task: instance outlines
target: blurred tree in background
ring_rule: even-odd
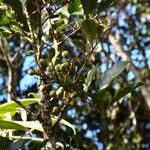
[[[146,150],[150,149],[150,50],[150,2],[147,0],[122,0],[118,1],[112,0],[47,0],[43,1],[39,0],[31,1],[33,0],[2,0],[0,3],[0,100],[1,104],[19,99],[31,98],[29,99],[40,98],[43,104],[34,104],[29,106],[24,103],[15,102],[21,107],[25,109],[27,113],[18,110],[8,117],[14,120],[32,121],[39,120],[43,126],[46,135],[38,131],[34,131],[32,136],[47,139],[54,137],[50,141],[52,145],[50,149],[55,149],[56,145],[68,149],[79,150],[122,149],[142,149]],[[7,147],[12,148],[16,141],[6,137],[14,135],[24,136],[25,132],[16,131],[12,133],[5,132],[1,129],[0,134],[0,143],[5,143],[3,149]],[[30,141],[26,139],[21,142],[20,147],[25,145],[30,149],[41,149],[45,143],[38,143],[33,140]],[[72,130],[60,122],[61,118],[66,120],[76,129],[76,134],[72,135]],[[53,126],[51,121],[45,122],[50,115],[58,116]],[[0,107],[0,112],[4,111],[4,107]],[[0,128],[5,129],[0,122]],[[4,119],[2,113],[0,119]],[[58,140],[61,144],[56,144]],[[35,103],[30,101],[29,104]],[[59,122],[61,125],[57,127]],[[129,60],[130,65],[127,65]]]

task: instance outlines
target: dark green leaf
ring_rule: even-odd
[[[122,71],[126,68],[129,63],[128,61],[120,61],[122,62],[115,63],[112,68],[107,69],[101,76],[97,81],[97,89],[100,90],[105,89],[112,81],[114,79],[120,74],[121,74]]]
[[[106,11],[106,8],[107,10],[110,6],[111,5],[116,1],[114,0],[101,0],[100,4],[99,2],[98,10],[99,12]]]
[[[18,0],[3,0],[3,4],[4,2],[5,4],[10,6],[15,12],[16,16],[16,20],[22,24],[23,25],[23,29],[26,31],[30,31],[29,30],[27,22],[27,19],[23,12],[23,10],[22,3]]]
[[[138,82],[138,83],[126,86],[121,89],[117,92],[112,100],[114,102],[120,99],[125,96],[129,93],[133,91],[138,87],[143,85],[143,83],[142,82]]]
[[[92,14],[95,9],[96,9],[97,3],[98,0],[81,0],[81,3],[84,10],[86,16],[89,16],[87,15]]]
[[[80,6],[79,8],[81,2],[79,1],[81,0],[71,0],[68,5],[68,11],[71,15],[73,13],[81,10]]]
[[[109,94],[110,93],[105,90],[100,90],[102,91],[98,91],[96,94],[96,97],[95,97],[97,101],[98,102],[102,102],[103,103],[107,102],[111,99],[111,95]]]
[[[84,20],[82,24],[82,28],[85,35],[90,42],[91,42],[96,38],[97,32],[97,26],[94,20],[90,19],[86,19],[88,20]]]

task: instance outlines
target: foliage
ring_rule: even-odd
[[[135,16],[139,21],[138,13],[143,14],[147,14],[148,9],[143,10],[144,4],[136,1],[132,2],[117,2],[113,0],[70,0],[38,0],[34,1],[28,0],[2,0],[0,3],[0,34],[1,38],[0,49],[0,61],[4,64],[2,68],[8,71],[3,77],[8,79],[8,89],[0,91],[7,91],[7,102],[0,105],[0,129],[3,129],[0,141],[4,141],[3,149],[24,149],[26,145],[30,149],[69,149],[98,149],[98,144],[102,143],[104,149],[122,149],[129,148],[140,149],[141,136],[136,131],[136,114],[140,109],[139,105],[145,105],[137,100],[137,96],[143,96],[146,104],[148,106],[146,94],[148,95],[149,78],[149,67],[146,58],[146,53],[140,42],[142,36],[143,40],[146,36],[142,28],[137,29],[133,27],[136,23],[132,14],[128,14],[127,9],[132,6],[137,8],[137,13]],[[145,66],[141,73],[138,69],[135,62],[130,55],[135,48],[140,49],[142,54],[145,58],[142,60]],[[24,93],[20,90],[21,84],[21,80],[26,76],[26,82],[32,77],[31,84],[36,80],[34,88],[27,87]],[[127,26],[125,21],[123,27],[116,18],[122,13],[126,13]],[[131,81],[127,80],[129,68],[134,73],[135,80]],[[132,39],[128,40],[125,34],[132,35]],[[31,58],[35,63],[26,64]],[[144,81],[144,87],[139,88],[143,83],[138,80]],[[127,28],[130,24],[132,29]],[[127,51],[124,46],[126,42]],[[118,14],[114,17],[112,14]],[[146,49],[146,40],[144,40]],[[119,23],[115,22],[115,18]],[[115,48],[114,52],[112,46]],[[106,68],[104,72],[104,65]]]

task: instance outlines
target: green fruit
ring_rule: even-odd
[[[77,98],[77,96],[78,96],[76,92],[72,92],[74,93],[71,93],[70,97],[73,99]]]
[[[56,97],[56,93],[53,89],[53,91],[50,91],[49,95],[51,96],[49,97]]]
[[[34,51],[33,50],[29,50],[28,52],[27,50],[27,55],[29,56],[34,54]]]
[[[67,58],[71,57],[70,56],[69,52],[67,51],[63,51],[62,53],[62,57]]]
[[[70,65],[70,64],[66,62],[66,63],[61,64],[61,70],[63,71],[67,69],[69,69]]]
[[[29,75],[35,75],[36,73],[37,72],[33,69],[29,69],[28,72]]]
[[[59,62],[59,58],[57,57],[53,57],[52,60],[52,64],[54,65],[58,63]]]
[[[57,89],[56,94],[58,96],[60,96],[63,92],[64,88],[63,90],[63,87],[59,87],[61,88]]]
[[[57,64],[55,67],[55,69],[57,72],[61,70],[61,64]]]
[[[52,66],[49,65],[46,70],[50,73],[54,71],[52,70],[54,70]]]
[[[40,87],[40,91],[44,91],[48,90],[50,85],[48,84],[41,84]]]
[[[39,65],[42,67],[46,67],[47,63],[45,59],[41,58],[39,61]]]

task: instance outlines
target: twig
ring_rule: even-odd
[[[95,45],[96,46],[93,46],[91,50],[85,60],[84,63],[79,72],[79,74],[75,80],[74,83],[78,82],[79,79],[83,70],[85,67],[91,55],[95,49],[98,44],[100,40],[98,40]]]
[[[78,27],[78,28],[74,30],[71,34],[64,38],[63,40],[58,43],[58,45],[62,44],[64,42],[77,32],[81,27]]]
[[[61,110],[56,121],[51,127],[52,128],[50,128],[52,132],[53,132],[53,131],[55,128],[59,123],[63,117],[63,116],[69,105],[72,99],[70,98],[65,105]]]

